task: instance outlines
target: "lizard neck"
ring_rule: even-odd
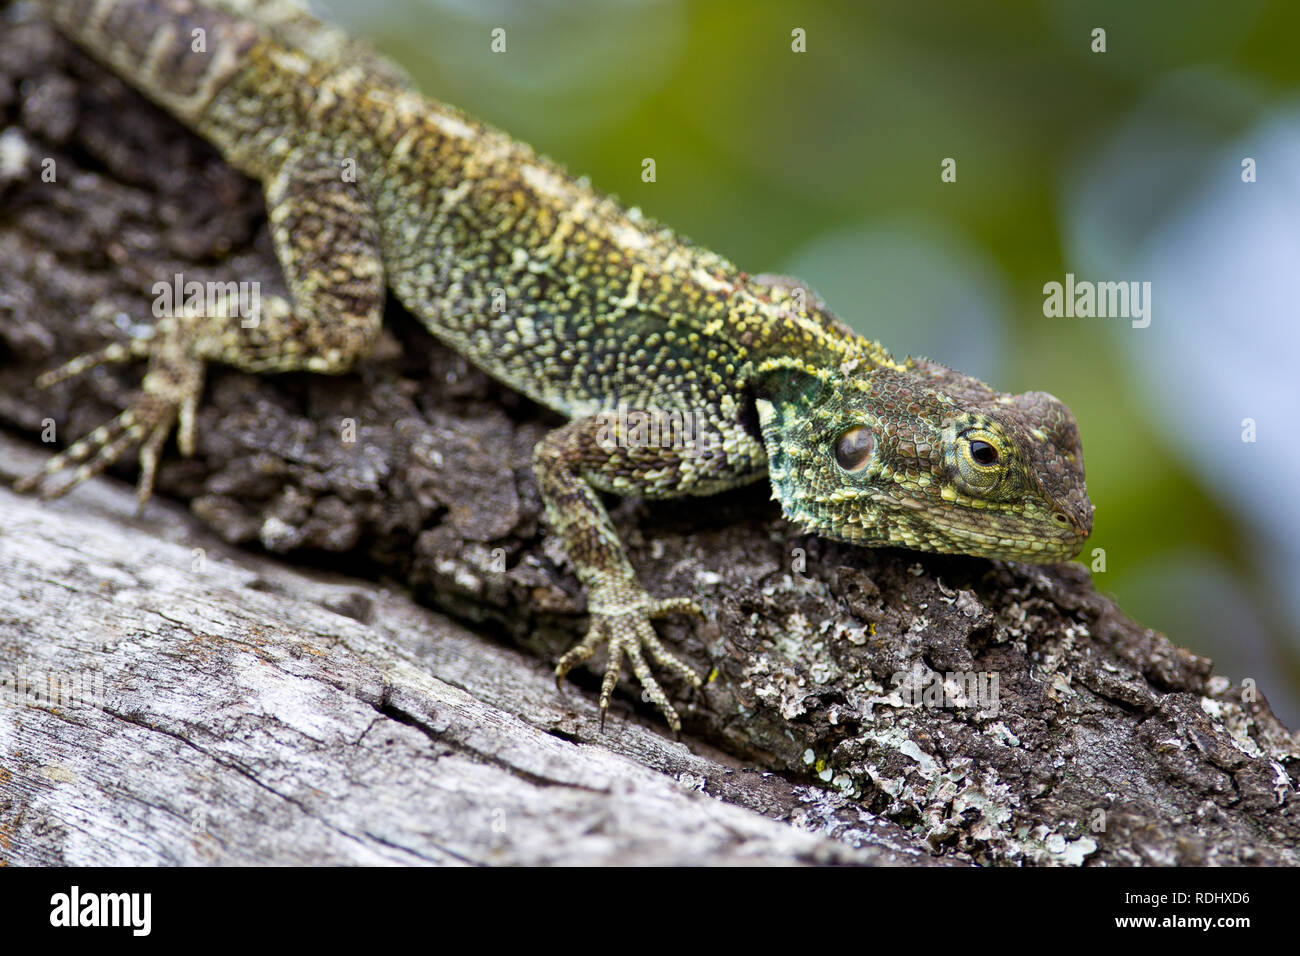
[[[739,345],[744,348],[750,368],[750,376],[759,395],[778,399],[787,389],[785,372],[798,373],[798,379],[810,375],[828,383],[876,369],[905,370],[881,344],[856,333],[830,311],[817,294],[797,280],[762,276],[751,279],[744,276],[733,301],[732,324]]]

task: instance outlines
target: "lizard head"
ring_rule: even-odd
[[[1068,407],[1047,393],[1002,394],[979,381],[923,359],[877,365],[850,358],[831,368],[778,359],[756,374],[754,390],[774,494],[789,519],[820,535],[861,545],[891,546],[1040,563],[1066,560],[1078,553],[1090,532],[1093,508],[1086,494],[1080,434]]]

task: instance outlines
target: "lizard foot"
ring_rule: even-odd
[[[22,493],[40,488],[41,498],[57,498],[114,463],[133,445],[139,444],[140,475],[137,486],[137,502],[141,508],[151,495],[161,448],[179,419],[178,446],[186,457],[193,452],[195,416],[203,385],[203,362],[179,355],[175,349],[157,349],[146,339],[126,345],[118,344],[77,358],[37,378],[37,387],[44,388],[79,375],[99,365],[124,362],[149,354],[150,362],[141,393],[119,416],[98,428],[49,459],[40,471],[16,482],[14,488]],[[68,480],[53,484],[47,480],[75,466]]]
[[[665,648],[650,621],[670,614],[683,613],[704,617],[703,611],[695,601],[685,598],[654,600],[643,594],[638,602],[621,604],[617,610],[592,610],[590,627],[583,640],[560,658],[555,669],[557,687],[573,667],[590,659],[602,644],[608,644],[608,660],[602,683],[599,706],[600,727],[603,732],[606,713],[621,672],[624,656],[630,661],[634,674],[643,687],[648,698],[660,709],[675,735],[681,731],[680,719],[648,666],[646,657],[683,678],[697,688],[704,683],[697,673]]]

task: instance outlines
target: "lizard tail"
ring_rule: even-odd
[[[262,40],[300,53],[322,70],[357,65],[364,67],[372,78],[406,90],[414,86],[404,72],[343,31],[315,20],[297,0],[37,0],[44,13],[62,33],[190,126],[197,127],[212,100],[225,84],[247,64],[249,51]]]
[[[255,23],[219,5],[188,0],[39,0],[40,6],[59,31],[182,120],[195,126],[214,96],[231,77],[243,68],[249,50],[260,40]]]

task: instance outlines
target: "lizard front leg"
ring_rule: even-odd
[[[649,443],[629,439],[621,416],[613,412],[577,420],[548,434],[534,449],[534,469],[549,521],[557,531],[587,593],[591,621],[585,638],[558,661],[555,671],[558,684],[575,665],[587,661],[605,644],[608,658],[599,700],[601,729],[625,657],[648,696],[662,712],[675,734],[682,728],[679,717],[650,670],[646,657],[698,687],[703,683],[697,673],[665,648],[650,621],[676,612],[704,616],[699,604],[688,598],[653,599],[641,586],[598,494],[598,490],[658,497],[710,493],[755,479],[762,474],[762,450],[740,431],[725,443],[731,452],[723,452],[723,435],[710,432],[695,435],[690,446],[680,441]]]
[[[141,505],[150,497],[161,447],[178,421],[178,448],[187,457],[195,448],[194,422],[207,362],[222,362],[250,372],[312,371],[326,373],[343,372],[370,349],[382,322],[385,288],[377,225],[358,184],[344,181],[338,160],[309,152],[292,152],[266,188],[270,232],[292,297],[262,296],[257,315],[240,315],[234,303],[219,299],[208,312],[185,309],[159,320],[151,337],[114,345],[74,359],[37,380],[43,388],[103,364],[148,358],[141,394],[116,418],[49,459],[42,470],[15,483],[19,491],[44,486],[44,497],[57,497],[113,464],[134,444],[140,444],[140,473],[136,494]],[[70,479],[58,485],[46,481],[76,464]]]

